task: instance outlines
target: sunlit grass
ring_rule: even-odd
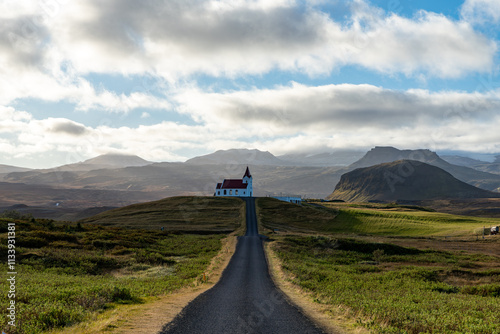
[[[272,230],[279,230],[293,232],[310,232],[398,236],[409,236],[413,237],[422,236],[476,236],[481,235],[484,227],[500,225],[500,219],[472,217],[425,211],[421,208],[415,208],[400,206],[382,206],[373,208],[357,207],[335,203],[320,203],[323,207],[316,207],[307,204],[300,206],[280,201],[270,198],[262,198],[257,200],[259,211],[259,217],[263,227]]]
[[[386,244],[367,243],[348,239],[335,239],[327,237],[295,237],[280,238],[275,248],[284,268],[293,278],[294,283],[313,293],[317,302],[328,305],[334,313],[339,311],[356,320],[359,325],[373,330],[378,333],[497,333],[500,327],[500,304],[498,300],[500,293],[500,269],[489,269],[499,261],[492,256],[480,255],[481,264],[472,269],[460,267],[470,262],[469,255],[429,250],[425,251]],[[455,285],[449,282],[453,276],[461,277],[461,285]]]
[[[199,280],[202,274],[221,247],[221,239],[226,236],[215,227],[217,234],[209,234],[210,228],[204,229],[202,235],[192,233],[188,234],[114,227],[104,227],[96,225],[55,224],[51,221],[46,220],[18,221],[16,223],[16,289],[16,327],[7,326],[6,312],[0,312],[0,327],[10,334],[37,334],[56,328],[66,327],[94,318],[97,314],[121,304],[141,303],[146,297],[163,295]],[[6,274],[6,236],[7,222],[12,220],[0,220],[0,248],[3,258],[0,270]],[[242,219],[240,210],[236,208],[235,225],[241,225]],[[0,308],[6,311],[8,298],[0,298]],[[3,278],[0,284],[1,291],[7,291],[7,281]]]

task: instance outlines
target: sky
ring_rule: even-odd
[[[500,0],[437,1],[419,0],[147,0],[22,0],[0,0],[0,164],[39,168],[46,168],[80,161],[107,153],[134,154],[151,161],[180,161],[221,149],[241,148],[258,149],[276,154],[346,150],[367,150],[375,146],[394,146],[401,149],[425,148],[440,152],[449,151],[489,154],[500,153]]]

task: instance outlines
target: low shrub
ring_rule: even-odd
[[[465,286],[461,288],[461,292],[466,294],[473,295],[477,295],[487,297],[487,296],[492,297],[500,297],[500,284],[485,284],[487,285],[471,286]]]

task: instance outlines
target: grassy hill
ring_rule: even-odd
[[[393,162],[380,164],[375,166],[364,168],[359,168],[343,175],[335,190],[328,198],[333,199],[339,199],[350,202],[377,201],[418,200],[460,198],[480,198],[499,197],[499,194],[480,189],[454,178],[451,174],[437,167],[414,160],[401,160]]]
[[[323,206],[314,206],[306,204],[302,206],[296,205],[270,198],[258,198],[257,203],[259,219],[265,232],[273,231],[278,233],[300,233],[355,234],[385,236],[412,237],[447,236],[473,236],[482,234],[483,227],[500,225],[500,219],[462,216],[428,211],[424,208],[398,205],[366,204],[357,205],[338,203],[321,203]]]
[[[429,150],[401,150],[391,147],[376,147],[371,150],[362,158],[349,166],[350,171],[356,168],[362,168],[400,160],[411,160],[418,161],[438,167],[446,171],[459,180],[483,189],[490,190],[494,190],[500,187],[500,175],[493,174],[467,167],[454,165],[444,160],[435,153]]]
[[[172,197],[157,201],[130,205],[122,208],[110,210],[80,221],[82,223],[89,223],[107,226],[115,226],[144,229],[160,229],[162,226],[167,231],[191,232],[192,233],[209,233],[220,232],[224,233],[233,231],[240,227],[244,218],[244,202],[236,198],[198,197]]]

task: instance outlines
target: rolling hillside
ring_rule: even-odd
[[[364,168],[360,168],[342,175],[341,179],[334,191],[328,198],[352,202],[369,201],[380,201],[389,202],[393,201],[459,198],[481,198],[500,197],[500,194],[495,193],[474,187],[455,178],[449,173],[437,167],[414,160],[398,160],[400,161],[386,163]]]
[[[89,223],[107,226],[115,226],[131,228],[150,229],[159,229],[162,227],[167,231],[171,231],[199,233],[208,232],[213,233],[217,232],[224,233],[228,233],[233,231],[242,226],[244,216],[244,202],[236,198],[206,197],[191,197],[173,197],[151,202],[135,204],[124,207],[111,210],[101,213],[89,218],[82,219],[80,223]]]

